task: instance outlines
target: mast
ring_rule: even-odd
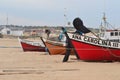
[[[7,28],[8,24],[8,15],[7,13],[6,22],[6,26],[5,24],[4,28]]]
[[[7,21],[6,25],[8,25],[8,13],[7,16],[6,21]]]
[[[103,13],[103,17],[102,20],[103,20],[100,25],[99,32],[99,37],[104,37],[107,27],[107,24],[106,17],[105,13]]]
[[[105,33],[107,26],[107,24],[105,12],[103,14],[103,20],[104,26],[103,24],[104,31]]]
[[[67,27],[68,20],[67,15],[67,10],[68,9],[64,8],[64,13],[65,23],[65,27]]]
[[[106,7],[106,0],[104,0],[104,6],[103,19],[103,24],[102,28],[103,26],[103,31],[105,32],[107,27],[106,14],[105,15]]]
[[[67,16],[66,13],[66,8],[64,8],[64,17],[65,21],[64,26],[66,26],[67,17],[66,19]]]

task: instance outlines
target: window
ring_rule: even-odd
[[[110,36],[114,36],[114,33],[112,32],[111,31]]]
[[[115,36],[118,36],[118,32],[115,32]]]
[[[10,31],[7,31],[7,34],[10,34]]]

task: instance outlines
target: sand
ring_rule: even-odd
[[[0,80],[120,80],[120,62],[87,62],[79,60],[75,60],[76,58],[74,55],[69,58],[68,62],[63,63],[62,61],[64,56],[62,55],[48,55],[44,52],[23,52],[17,39],[8,39],[2,38],[4,39],[0,39]]]

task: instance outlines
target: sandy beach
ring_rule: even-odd
[[[63,63],[62,61],[64,56],[62,55],[48,55],[44,52],[23,52],[17,39],[2,38],[1,40],[0,38],[0,80],[119,80],[120,78],[120,62],[88,62],[75,60],[76,58],[74,55],[69,58],[68,62]]]

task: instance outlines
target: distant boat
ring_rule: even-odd
[[[43,45],[41,40],[41,42],[31,41],[18,38],[22,48],[24,52],[29,51],[43,52],[45,52],[45,48],[44,43]]]
[[[120,30],[118,29],[106,29],[108,30],[104,30],[100,31],[99,36],[102,40],[103,39],[109,40],[113,42],[119,42],[120,44]]]
[[[43,38],[42,39],[42,40],[48,50],[49,54],[52,55],[65,55],[67,48],[66,47],[66,43],[64,42],[55,41],[51,40],[47,40]],[[74,54],[73,50],[71,53],[72,54]]]
[[[99,37],[102,39],[110,40],[111,41],[116,42],[120,42],[120,29],[116,29],[110,24],[106,21],[105,13],[103,19],[104,22],[102,23],[105,23],[100,25],[99,33]],[[113,29],[107,29],[111,27]]]

